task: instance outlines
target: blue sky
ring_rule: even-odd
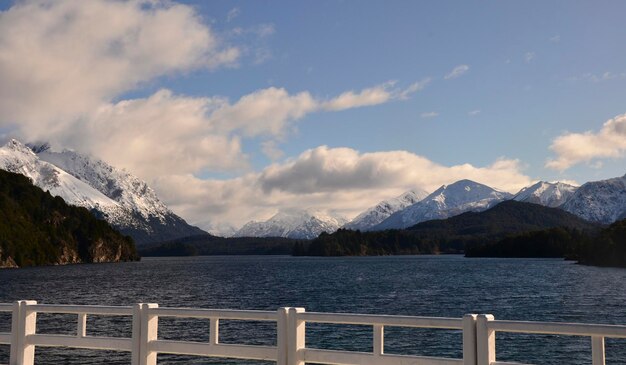
[[[272,23],[276,32],[253,46],[265,47],[271,56],[261,64],[249,64],[249,59],[237,68],[212,72],[197,72],[175,79],[167,78],[154,87],[166,86],[178,92],[195,95],[225,95],[234,100],[251,91],[270,86],[284,87],[291,92],[307,90],[320,97],[336,95],[345,90],[357,90],[394,79],[402,86],[430,76],[432,82],[426,89],[405,101],[337,113],[318,113],[308,116],[298,124],[297,131],[280,145],[286,156],[294,156],[306,149],[322,145],[351,147],[361,151],[408,150],[444,164],[470,163],[484,165],[501,156],[520,159],[527,165],[526,174],[547,180],[570,179],[581,182],[625,174],[623,160],[605,161],[602,169],[582,165],[562,172],[544,168],[545,161],[551,156],[549,147],[552,140],[565,131],[576,132],[599,129],[605,121],[624,112],[623,100],[626,95],[626,77],[594,82],[588,74],[601,78],[607,72],[617,75],[626,72],[626,27],[621,17],[626,11],[626,4],[618,1],[597,3],[577,1],[529,2],[496,1],[476,2],[363,2],[337,1],[315,2],[190,2],[214,28],[226,33],[237,27],[249,28]],[[256,141],[247,141],[245,149],[250,152],[256,169],[262,169],[269,161],[261,154],[255,154]],[[455,79],[444,81],[443,76],[460,64],[469,65],[469,72]],[[227,22],[228,12],[238,8],[238,15]],[[421,118],[423,113],[437,112],[437,117]],[[474,110],[481,111],[477,116],[467,115]]]
[[[243,1],[125,2],[97,1],[87,4],[42,1],[0,2],[0,43],[8,60],[0,68],[5,87],[0,86],[0,128],[24,140],[49,139],[59,148],[74,148],[130,170],[148,181],[175,211],[200,226],[241,225],[246,219],[263,219],[283,208],[312,207],[336,211],[350,217],[369,205],[413,187],[428,189],[464,176],[511,191],[539,179],[583,182],[625,175],[626,128],[626,46],[625,1],[474,1],[470,2],[362,1]],[[397,171],[388,166],[402,155],[383,154],[390,151],[410,154]],[[383,98],[365,101],[364,89]],[[347,104],[337,107],[341,95],[349,92]],[[153,34],[155,39],[135,39],[135,34]],[[242,194],[233,187],[257,187]],[[92,18],[99,11],[108,22]],[[353,176],[340,171],[354,167]],[[26,107],[35,103],[38,113]]]

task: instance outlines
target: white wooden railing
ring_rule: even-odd
[[[122,351],[131,352],[131,365],[156,365],[157,354],[172,354],[272,361],[280,365],[303,365],[307,363],[346,365],[403,364],[428,365],[508,365],[513,363],[495,361],[495,335],[497,331],[506,332],[587,336],[591,338],[593,365],[605,365],[604,337],[626,338],[626,326],[538,322],[503,321],[497,320],[491,315],[466,315],[462,318],[446,318],[306,312],[303,308],[280,308],[276,311],[254,311],[181,308],[161,308],[156,304],[137,304],[131,307],[56,305],[38,304],[34,301],[19,301],[12,304],[0,304],[0,312],[10,312],[11,316],[11,333],[0,333],[0,344],[10,345],[10,365],[35,365],[35,346],[60,347]],[[461,331],[463,336],[463,359],[389,354],[384,352],[385,327],[405,327],[443,329]],[[372,352],[341,351],[306,347],[306,323],[316,323],[372,326]],[[224,344],[219,341],[219,320],[263,321],[276,324],[276,345],[270,346],[235,344]],[[209,342],[163,340],[158,338],[158,319],[166,317],[208,319]],[[132,318],[132,334],[130,338],[87,336],[87,316],[126,316]],[[77,318],[76,335],[69,335],[37,333],[37,313],[75,314]]]
[[[476,325],[477,333],[477,358],[478,364],[497,365],[506,365],[515,364],[520,365],[520,363],[515,363],[496,361],[496,332],[526,333],[533,334],[544,334],[578,336],[590,337],[591,341],[592,359],[592,365],[605,365],[605,353],[604,338],[626,338],[626,326],[591,324],[544,322],[512,321],[495,320],[493,315],[487,315],[483,314],[478,316]]]

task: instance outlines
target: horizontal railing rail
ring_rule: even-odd
[[[297,359],[293,365],[303,365],[307,363],[345,365],[380,364],[398,365],[412,363],[423,365],[446,365],[475,364],[475,323],[476,315],[467,315],[463,318],[445,318],[381,315],[306,312],[301,308],[292,308],[289,316],[290,322],[289,338],[294,338],[295,345],[291,350],[289,357]],[[384,333],[385,327],[399,327],[459,330],[463,331],[463,359],[457,359],[437,357],[389,354],[384,353],[384,346],[385,338]],[[305,339],[306,323],[316,323],[372,326],[373,331],[372,340],[372,352],[364,352],[329,350],[306,347]]]
[[[479,315],[477,321],[478,363],[486,365],[498,365],[521,364],[516,363],[496,361],[496,332],[502,332],[532,334],[549,335],[577,336],[590,337],[590,341],[592,356],[592,365],[605,365],[606,359],[605,342],[605,338],[626,338],[626,326],[620,325],[590,324],[553,322],[511,321],[501,320],[497,320],[491,315]]]
[[[280,318],[282,314],[286,315],[286,309],[280,309],[274,312],[269,311],[223,310],[184,308],[160,308],[155,304],[149,304],[143,314],[144,325],[142,329],[142,340],[145,345],[145,349],[142,358],[146,358],[147,364],[154,364],[158,353],[199,356],[275,361],[286,365],[285,353],[281,355],[279,346],[270,346],[235,344],[219,344],[219,328],[220,320],[263,321],[276,322],[279,327],[283,322]],[[158,317],[209,319],[209,342],[200,342],[165,340],[158,340]],[[284,332],[277,328],[277,334]]]
[[[307,312],[302,308],[280,308],[275,311],[229,310],[160,307],[156,304],[137,304],[133,306],[58,305],[38,304],[34,301],[20,301],[10,304],[0,303],[0,313],[11,313],[11,333],[0,333],[0,344],[10,345],[10,365],[35,365],[35,347],[62,347],[131,352],[131,365],[156,365],[157,354],[170,354],[241,359],[273,361],[280,365],[302,365],[309,363],[347,365],[374,365],[378,364],[393,365],[408,364],[427,365],[510,365],[519,363],[496,361],[496,332],[503,332],[547,335],[582,336],[591,338],[592,365],[605,365],[605,338],[626,338],[626,326],[618,325],[496,320],[492,315],[480,315],[468,314],[461,318],[448,318],[336,313]],[[385,327],[418,328],[460,331],[463,337],[462,358],[449,358],[385,353]],[[372,351],[367,352],[335,350],[306,347],[306,324],[320,324],[372,326]],[[220,342],[220,324],[222,320],[276,323],[275,345],[224,344]],[[159,339],[159,318],[172,318],[207,319],[209,340],[204,342],[179,340]],[[132,318],[132,335],[128,337],[89,336],[87,329],[87,316],[123,316]],[[42,313],[77,315],[75,335],[37,333],[37,315]]]

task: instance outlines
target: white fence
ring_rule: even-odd
[[[0,333],[0,344],[10,344],[10,365],[35,365],[35,346],[60,347],[122,351],[131,352],[131,365],[156,365],[157,353],[272,361],[280,365],[303,365],[307,363],[349,365],[399,364],[430,365],[506,365],[511,363],[495,361],[495,335],[496,331],[509,332],[587,336],[591,338],[593,365],[605,365],[604,337],[626,338],[626,326],[537,322],[497,321],[490,315],[466,315],[462,318],[439,318],[404,316],[323,313],[306,312],[303,308],[281,308],[276,311],[252,311],[181,308],[159,308],[157,304],[137,304],[131,307],[57,305],[38,304],[34,301],[19,301],[12,304],[0,304],[0,312],[12,313],[11,333]],[[463,359],[388,354],[384,352],[385,327],[403,327],[444,329],[461,331],[463,338]],[[306,346],[306,323],[316,323],[372,326],[372,352],[341,351],[311,348]],[[219,320],[261,321],[276,323],[276,346],[234,344],[222,344],[219,340]],[[178,341],[158,339],[158,320],[165,317],[209,319],[209,342]],[[87,336],[87,315],[92,316],[127,316],[132,318],[132,334],[130,338]],[[77,318],[76,335],[47,334],[37,333],[37,313],[75,314]]]

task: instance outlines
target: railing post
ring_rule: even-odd
[[[28,305],[34,305],[38,303],[35,301],[18,301],[13,304],[12,323],[12,337],[10,355],[10,365],[34,365],[35,346],[27,344],[27,336],[36,333],[36,312],[28,312]]]
[[[592,365],[605,365],[605,348],[604,337],[598,336],[592,336]]]
[[[219,318],[210,318],[210,334],[209,343],[211,346],[216,345],[219,343]]]
[[[489,314],[482,314],[477,316],[476,328],[477,338],[477,365],[490,365],[496,361],[495,336],[495,330],[489,329],[488,322],[494,320],[494,316]]]
[[[86,333],[87,315],[86,313],[80,313],[82,314],[78,314],[77,323],[77,337],[81,338],[86,337]]]
[[[288,348],[287,359],[288,365],[306,365],[302,355],[302,351],[305,347],[306,342],[305,337],[306,332],[305,329],[305,321],[299,319],[297,314],[306,312],[304,308],[289,308],[288,317],[289,326],[288,327]]]
[[[157,357],[157,353],[150,350],[150,342],[156,340],[158,335],[158,316],[150,314],[150,309],[158,308],[158,304],[151,303],[149,304],[140,304],[141,308],[140,339],[139,365],[156,365]]]
[[[287,365],[288,363],[287,357],[288,349],[288,323],[289,307],[284,307],[277,310],[277,365]]]
[[[141,328],[142,312],[142,308],[143,304],[133,304],[132,325],[132,340],[131,361],[131,365],[140,365],[141,338]]]
[[[476,326],[477,314],[466,314],[463,318],[463,365],[477,365],[477,331]]]
[[[382,325],[374,325],[373,328],[373,352],[374,356],[381,356],[384,352],[384,326]]]

